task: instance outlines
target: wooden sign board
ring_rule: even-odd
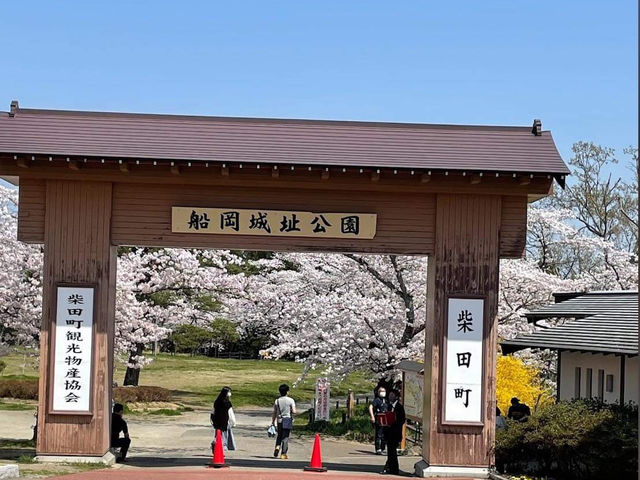
[[[408,418],[417,422],[423,422],[424,386],[424,375],[418,372],[412,371],[403,371],[403,396],[402,398],[405,409],[405,413]]]
[[[377,215],[364,213],[320,213],[301,211],[284,211],[252,209],[183,207],[172,207],[172,233],[191,233],[237,235],[281,236],[297,237],[370,239],[375,238]]]

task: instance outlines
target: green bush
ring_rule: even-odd
[[[170,402],[172,399],[172,394],[170,390],[164,388],[151,386],[139,386],[135,387],[114,387],[113,392],[114,400],[119,403],[140,402]]]
[[[496,432],[496,464],[505,465],[509,473],[529,473],[535,475],[550,475],[565,479],[599,479],[603,478],[632,479],[637,478],[638,418],[638,407],[629,405],[607,405],[599,401],[582,401],[562,402],[540,408],[524,423],[509,422],[507,428]]]
[[[38,400],[38,379],[0,379],[0,398],[6,398],[4,397],[26,400]]]
[[[358,405],[355,410],[354,415],[351,419],[347,419],[345,423],[342,423],[342,416],[346,409],[331,409],[330,421],[315,421],[304,426],[304,430],[308,433],[320,433],[326,435],[344,438],[350,440],[362,442],[372,442],[374,437],[374,428],[369,417],[367,405]],[[304,415],[308,415],[307,411]]]
[[[6,367],[6,362],[5,362],[1,360],[0,361],[0,373],[2,373]]]

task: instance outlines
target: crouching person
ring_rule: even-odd
[[[126,456],[131,443],[128,431],[128,427],[126,422],[122,417],[124,408],[122,404],[116,403],[114,406],[113,411],[111,429],[111,448],[120,448],[120,456],[115,460],[118,462],[122,462],[126,461]],[[124,437],[120,437],[121,432],[123,433]]]

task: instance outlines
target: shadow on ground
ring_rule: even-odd
[[[132,467],[151,468],[201,467],[209,465],[212,457],[203,455],[204,456],[186,457],[166,457],[138,456],[127,458],[127,465]],[[284,461],[266,456],[254,456],[254,457],[242,459],[226,459],[231,468],[235,467],[242,468],[253,468],[262,470],[277,469],[282,469],[302,471],[308,462],[288,460]],[[379,473],[382,467],[378,464],[344,464],[340,463],[324,462],[323,465],[330,471],[348,473]],[[404,476],[413,476],[408,472],[404,472]]]
[[[35,443],[33,440],[15,439],[0,439],[0,460],[8,460],[15,461],[24,456],[35,457]]]

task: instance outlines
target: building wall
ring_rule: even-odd
[[[626,357],[625,374],[625,402],[634,401],[637,405],[639,402],[639,359],[638,355],[633,357]]]
[[[588,391],[588,378],[587,369],[591,369],[592,373],[591,382],[591,398],[598,398],[598,382],[599,370],[604,370],[604,377],[603,400],[611,403],[619,400],[620,386],[620,357],[615,355],[609,355],[573,352],[560,352],[561,357],[560,376],[560,390],[559,394],[560,400],[570,400],[576,398],[576,368],[580,368],[580,391],[579,398],[589,398]],[[607,392],[606,383],[608,375],[613,375],[613,391]],[[635,393],[637,398],[637,359],[635,365],[636,384]]]

